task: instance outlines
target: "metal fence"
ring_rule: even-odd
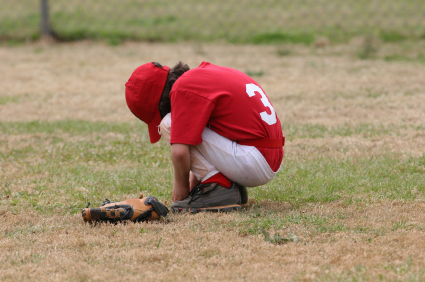
[[[266,43],[285,42],[310,44],[319,38],[325,37],[332,42],[342,42],[359,35],[371,35],[379,37],[385,41],[425,38],[425,1],[420,0],[238,0],[64,0],[0,0],[0,40],[35,40],[41,37],[43,26],[45,31],[60,40],[97,39],[106,39],[117,42],[125,39],[152,41],[176,41],[181,40],[214,41],[221,40],[240,43]]]

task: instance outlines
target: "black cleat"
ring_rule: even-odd
[[[239,191],[241,198],[241,205],[246,205],[248,202],[248,191],[246,187],[236,183],[239,190]]]
[[[193,188],[189,195],[183,200],[174,202],[171,207],[173,212],[180,212],[185,211],[194,213],[203,212],[231,212],[234,210],[241,210],[241,196],[240,192],[239,185],[234,182],[230,188],[223,187],[216,183],[208,183],[206,184],[199,184]]]

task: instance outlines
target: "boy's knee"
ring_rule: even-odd
[[[164,140],[168,143],[170,143],[171,135],[171,114],[169,113],[163,118],[160,124],[159,129],[161,135]]]

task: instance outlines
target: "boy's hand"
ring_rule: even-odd
[[[186,190],[186,187],[182,187],[180,186],[176,183],[174,183],[173,187],[172,196],[172,200],[173,202],[177,201],[182,200],[189,195],[189,189]]]

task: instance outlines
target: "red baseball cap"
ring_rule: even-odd
[[[158,132],[158,127],[161,121],[161,116],[158,107],[161,96],[164,89],[169,71],[169,66],[157,67],[152,63],[148,63],[138,67],[132,74],[126,84],[125,83],[126,88],[125,92],[127,105],[132,113],[148,125],[150,140],[151,143],[155,143],[159,140],[161,136]]]

